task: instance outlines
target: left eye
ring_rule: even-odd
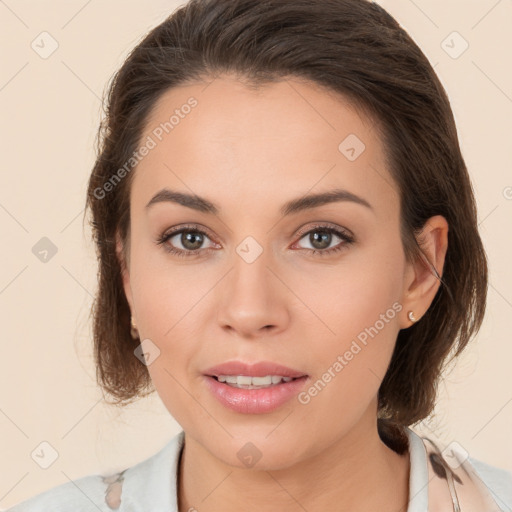
[[[312,247],[305,249],[315,254],[328,254],[343,249],[344,246],[351,244],[354,240],[352,236],[345,232],[328,226],[320,226],[314,228],[303,235],[300,240],[306,238]],[[333,235],[344,243],[339,243],[333,247],[329,247],[333,241]]]

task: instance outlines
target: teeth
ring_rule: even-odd
[[[272,385],[276,385],[282,381],[287,382],[294,380],[290,377],[284,377],[276,375],[270,375],[262,377],[255,377],[239,375],[240,376],[228,375],[219,375],[217,378],[219,382],[223,382],[234,387],[250,389],[255,389],[269,387]]]

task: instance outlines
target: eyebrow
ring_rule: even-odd
[[[363,206],[371,210],[374,210],[370,203],[364,199],[344,189],[334,189],[330,191],[319,193],[306,195],[289,201],[281,207],[280,213],[284,216],[336,202],[352,202]],[[165,188],[155,194],[147,204],[146,209],[150,208],[152,205],[163,202],[172,202],[201,212],[218,216],[220,208],[210,201],[197,195],[172,190]]]

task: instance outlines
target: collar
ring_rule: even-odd
[[[407,512],[428,512],[429,508],[438,512],[500,512],[507,509],[498,506],[489,489],[483,482],[470,462],[469,457],[463,457],[455,452],[453,443],[443,450],[431,439],[420,436],[407,427],[406,431],[409,443],[410,466],[409,489],[409,504]],[[177,493],[178,464],[184,444],[185,434],[183,429],[169,441],[158,453],[123,472],[124,482],[121,502],[126,510],[141,511],[147,510],[149,502],[153,511],[178,512]]]

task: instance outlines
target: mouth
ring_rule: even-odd
[[[259,414],[272,412],[291,400],[305,387],[310,376],[304,372],[270,361],[262,361],[249,363],[238,360],[231,360],[210,368],[203,372],[207,388],[220,403],[227,408],[243,414]]]
[[[303,390],[310,378],[308,375],[292,377],[273,374],[256,376],[248,375],[229,375],[221,372],[219,375],[204,375],[206,387],[209,391],[224,407],[241,414],[258,414],[271,413],[290,401]]]

